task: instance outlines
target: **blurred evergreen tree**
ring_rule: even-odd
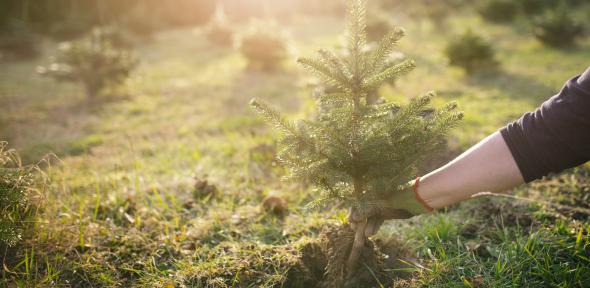
[[[495,52],[491,44],[482,37],[471,30],[467,30],[467,31],[455,39],[450,40],[445,49],[445,52],[449,60],[450,65],[462,67],[469,74],[479,71],[486,70],[490,70],[496,67],[498,63],[495,59]]]
[[[407,181],[415,176],[416,163],[444,145],[446,133],[462,119],[462,114],[456,111],[456,103],[451,103],[438,110],[429,107],[434,94],[430,92],[423,96],[413,99],[406,105],[399,105],[385,101],[370,101],[368,97],[373,89],[383,83],[399,77],[414,68],[414,61],[408,60],[386,67],[386,60],[396,44],[404,35],[403,29],[396,29],[388,33],[370,53],[366,52],[366,31],[365,0],[350,0],[347,30],[348,42],[346,55],[342,56],[322,49],[316,58],[302,58],[297,61],[311,72],[321,77],[327,85],[338,88],[317,97],[317,118],[291,123],[263,101],[252,99],[251,106],[283,133],[278,160],[291,169],[291,177],[315,184],[318,193],[317,198],[307,206],[317,207],[339,203],[358,209],[367,209],[385,205],[383,200],[393,193],[399,193],[407,188]],[[347,274],[352,274],[365,240],[364,226],[360,225],[357,229],[352,251],[349,256]]]
[[[241,53],[248,61],[249,68],[259,70],[270,71],[279,69],[288,55],[289,49],[286,36],[277,24],[273,22],[259,21],[251,24],[239,37],[239,49]]]
[[[571,12],[569,11],[569,7],[563,2],[558,8],[546,11],[543,15],[536,18],[534,22],[535,28],[534,33],[538,40],[550,46],[563,48],[572,46],[575,42],[575,40],[583,35],[584,31],[583,25],[574,19]]]
[[[234,29],[227,18],[223,6],[219,5],[216,9],[215,14],[207,25],[204,30],[206,36],[208,40],[217,45],[224,47],[228,47],[232,46],[234,38]]]
[[[108,29],[95,28],[89,35],[77,41],[62,43],[56,56],[52,59],[52,63],[45,67],[39,67],[38,72],[43,75],[49,76],[61,81],[71,81],[83,83],[86,90],[87,98],[90,100],[96,97],[104,88],[121,83],[127,78],[138,63],[136,58],[131,51],[117,47],[114,34],[110,33]]]

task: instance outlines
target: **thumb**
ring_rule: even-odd
[[[360,209],[356,207],[354,207],[350,209],[349,219],[349,222],[354,223],[365,221],[366,221],[367,218],[365,214],[363,213],[361,213]]]
[[[365,229],[365,237],[369,237],[377,233],[380,228],[380,226],[384,223],[384,219],[380,217],[370,217],[372,218],[368,219],[368,223]]]

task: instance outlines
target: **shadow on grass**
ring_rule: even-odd
[[[499,68],[493,71],[470,74],[467,78],[467,82],[471,85],[478,86],[483,89],[496,89],[510,98],[516,100],[525,100],[530,102],[535,105],[539,105],[545,100],[549,98],[558,92],[561,87],[552,87],[538,80],[525,76],[512,73]]]

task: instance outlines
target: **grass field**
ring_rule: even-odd
[[[33,71],[46,59],[2,63],[0,70],[0,101],[4,106],[0,115],[0,140],[7,140],[30,163],[53,151],[57,156],[46,171],[52,182],[46,188],[33,235],[26,235],[15,251],[14,261],[4,266],[2,285],[9,287],[290,287],[314,286],[312,272],[304,277],[298,264],[302,251],[317,241],[322,225],[345,222],[345,211],[303,211],[313,192],[309,187],[280,181],[285,172],[271,161],[276,136],[246,105],[253,96],[267,100],[292,117],[305,116],[313,109],[309,78],[295,64],[295,57],[309,55],[318,48],[337,45],[345,22],[339,16],[322,18],[295,17],[285,24],[292,37],[292,57],[281,72],[267,73],[247,69],[246,60],[233,49],[222,49],[207,42],[198,28],[164,31],[138,47],[142,65],[126,86],[98,105],[88,105],[83,99],[83,89],[75,84],[59,83],[37,76]],[[516,194],[532,201],[497,198],[477,199],[407,221],[389,221],[375,238],[388,244],[393,238],[409,264],[390,274],[405,279],[379,284],[385,287],[588,287],[590,280],[590,224],[588,217],[590,182],[590,169],[582,167],[517,189]],[[417,61],[417,69],[393,86],[381,89],[382,96],[401,102],[432,89],[438,92],[438,104],[456,99],[465,114],[464,123],[451,134],[449,151],[460,151],[533,108],[558,91],[563,83],[589,66],[590,39],[581,40],[577,48],[558,50],[544,47],[529,32],[526,24],[496,25],[487,23],[471,12],[462,12],[443,27],[402,15],[393,15],[397,23],[405,28],[408,36],[402,40],[399,50]],[[498,72],[466,76],[460,69],[449,67],[443,51],[447,39],[468,27],[477,27],[494,44],[501,66]],[[264,212],[259,204],[266,195],[278,195],[288,200],[289,214],[281,218]],[[203,198],[195,197],[195,179],[217,186],[217,193]],[[57,44],[45,41],[44,56],[52,55]]]

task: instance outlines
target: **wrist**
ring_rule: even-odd
[[[431,212],[432,208],[424,200],[419,193],[420,178],[419,177],[402,186],[399,192],[393,194],[390,200],[391,206],[404,210],[414,216]]]
[[[424,199],[420,194],[419,190],[421,177],[418,177],[414,180],[410,181],[411,188],[411,192],[412,192],[416,200],[420,205],[421,203],[423,213],[427,213],[432,211],[433,209]]]

